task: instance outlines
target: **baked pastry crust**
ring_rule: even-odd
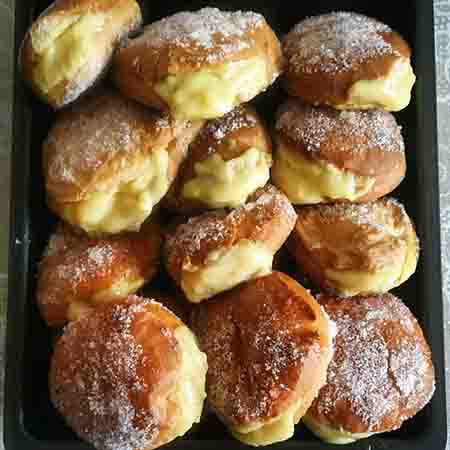
[[[302,98],[305,102],[315,105],[328,105],[344,109],[380,107],[394,112],[403,108],[409,103],[411,89],[415,79],[410,64],[411,50],[405,40],[388,26],[374,19],[359,14],[347,12],[338,12],[309,18],[300,22],[284,37],[282,45],[286,61],[284,86],[290,95]],[[398,83],[396,70],[405,70],[401,75],[400,84],[389,86],[379,85],[379,96],[373,95],[373,104],[364,104],[364,99],[352,98],[352,86],[361,81],[387,80]]]
[[[328,368],[327,384],[323,386],[304,419],[306,425],[313,423],[312,431],[320,436],[320,427],[334,431],[336,443],[348,443],[371,434],[391,431],[399,428],[404,421],[412,417],[426,405],[433,395],[435,382],[431,353],[418,322],[409,310],[398,298],[389,293],[379,296],[348,298],[337,298],[323,295],[317,299],[336,324],[337,333],[334,342],[334,356]]]
[[[60,223],[51,237],[44,255],[39,265],[36,296],[41,315],[49,326],[63,326],[67,321],[76,320],[104,304],[134,293],[155,276],[159,268],[162,242],[162,231],[158,222],[152,221],[144,225],[140,232],[123,234],[104,238],[90,238],[86,235],[75,230],[67,224]]]
[[[389,193],[399,185],[405,176],[406,168],[405,148],[401,130],[392,114],[380,110],[358,111],[337,111],[330,108],[316,108],[301,103],[297,100],[291,99],[282,104],[277,113],[277,146],[272,174],[274,184],[283,189],[294,203],[301,204],[348,200],[355,202],[364,202],[374,200]],[[321,178],[315,177],[309,183],[301,168],[306,164],[311,171],[319,169]],[[358,190],[358,181],[361,186]]]
[[[326,370],[332,355],[333,331],[327,316],[312,296],[298,283],[286,275],[279,272],[274,272],[269,275],[247,282],[232,290],[222,294],[196,308],[193,313],[193,328],[198,337],[200,346],[208,357],[207,390],[208,402],[217,415],[230,429],[234,436],[246,443],[254,445],[265,445],[287,439],[293,435],[295,425],[306,412],[326,378]],[[290,416],[286,424],[281,425],[286,413]]]
[[[78,226],[90,233],[102,233],[137,230],[169,188],[177,173],[179,166],[186,156],[188,146],[202,126],[203,122],[192,122],[173,118],[166,114],[157,114],[111,90],[103,89],[82,99],[75,105],[59,114],[43,145],[43,167],[48,203],[51,209],[73,225]],[[114,196],[122,190],[132,197],[124,200],[139,203],[133,207],[123,205],[128,216],[133,209],[139,213],[134,221],[116,226],[111,218],[109,225],[102,222],[109,218],[103,216],[92,223],[77,209],[82,203],[105,193],[106,203],[113,202],[104,215],[111,214],[122,207]],[[158,165],[160,158],[165,163],[164,172]],[[89,214],[97,208],[89,206]],[[140,183],[145,179],[147,184],[141,187]],[[145,198],[149,190],[150,199]]]
[[[244,260],[240,261],[241,266],[234,261],[229,271],[225,271],[223,280],[204,279],[205,270],[209,268],[211,263],[217,263],[240,244],[256,245],[251,251],[262,250],[267,258],[266,264],[255,273],[246,274],[251,278],[266,273],[271,270],[273,256],[286,240],[295,224],[296,216],[294,209],[285,196],[270,184],[259,189],[250,197],[245,205],[230,212],[223,210],[212,211],[189,219],[187,223],[178,226],[174,232],[167,236],[164,251],[166,268],[168,272],[175,281],[183,290],[190,301],[197,302],[212,296],[235,285],[229,285],[231,275],[236,275],[236,285],[245,280],[245,271],[251,264]],[[212,284],[220,281],[221,285],[215,285],[214,289],[210,290],[206,287],[202,288],[200,293],[195,290],[201,283]],[[263,256],[256,258],[256,264],[263,260]]]
[[[297,208],[297,223],[287,242],[288,249],[304,272],[323,290],[330,293],[346,296],[385,292],[405,282],[415,271],[419,254],[419,241],[412,222],[402,205],[394,198],[385,198],[374,202],[362,204],[336,204],[312,206]]]
[[[20,52],[19,61],[23,75],[32,88],[35,94],[55,108],[59,108],[72,102],[91,86],[104,72],[110,62],[114,50],[121,40],[139,27],[143,21],[138,3],[134,0],[57,0],[39,16],[25,35]]]
[[[248,101],[259,92],[270,86],[280,73],[282,66],[282,56],[280,44],[275,34],[261,15],[251,12],[229,12],[221,11],[216,8],[204,8],[195,12],[181,12],[156,22],[145,27],[142,35],[130,41],[116,52],[114,59],[113,74],[116,84],[124,94],[154,108],[165,111],[170,110],[175,114],[182,115],[182,109],[174,110],[158,89],[158,83],[164,82],[168,77],[210,71],[221,70],[228,64],[239,64],[256,58],[262,61],[263,65],[261,75],[263,79],[258,92],[246,92],[247,88],[239,90],[236,97],[226,107],[212,113],[202,113],[198,107],[190,113],[196,116],[186,118],[212,118],[221,116],[239,104]],[[202,97],[209,95],[207,90],[213,88],[212,84],[203,86]],[[248,80],[247,87],[252,81]]]
[[[193,423],[199,421],[205,393],[206,356],[199,350],[195,338],[188,328],[168,310],[156,302],[132,296],[119,302],[105,306],[91,315],[69,324],[56,344],[51,363],[49,378],[50,397],[56,408],[79,436],[99,449],[117,450],[125,448],[150,450],[164,444],[185,433]]]
[[[224,116],[207,122],[190,146],[188,156],[183,163],[176,179],[164,200],[164,206],[173,212],[185,214],[210,209],[241,206],[256,189],[265,185],[269,179],[272,160],[271,154],[272,148],[271,140],[261,120],[254,109],[248,106],[240,106]]]

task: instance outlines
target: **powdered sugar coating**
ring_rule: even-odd
[[[312,207],[311,210],[315,210],[321,217],[321,221],[328,221],[335,222],[336,220],[347,221],[359,226],[365,226],[384,233],[391,233],[393,228],[408,228],[412,227],[411,219],[409,218],[403,205],[397,199],[390,197],[372,202],[364,203],[344,203],[324,204],[319,207]]]
[[[351,12],[335,12],[305,19],[296,25],[284,39],[283,46],[290,68],[294,72],[312,73],[317,72],[333,73],[346,72],[354,69],[355,65],[385,55],[401,55],[385,38],[385,34],[393,33],[390,27],[376,20],[363,15]]]
[[[335,428],[340,428],[352,432],[382,432],[398,428],[402,422],[422,409],[430,399],[434,391],[434,375],[430,351],[416,320],[405,305],[397,298],[390,294],[377,297],[363,297],[339,299],[320,295],[318,299],[336,325],[335,353],[328,369],[327,384],[321,390],[309,413],[316,417],[324,417]],[[341,412],[345,404],[345,413]]]
[[[207,7],[194,12],[180,12],[149,25],[145,28],[142,36],[132,41],[130,45],[144,42],[154,48],[161,48],[167,46],[186,49],[193,47],[208,51],[215,50],[208,55],[208,62],[215,62],[249,47],[248,39],[242,39],[244,35],[261,26],[265,23],[263,16],[253,12],[236,11],[232,12],[222,11],[216,8]]]
[[[39,267],[38,275],[37,300],[42,314],[50,325],[62,325],[68,320],[67,310],[71,304],[83,302],[87,305],[95,305],[93,298],[100,293],[111,298],[115,297],[113,290],[114,285],[120,285],[123,293],[125,288],[129,287],[128,293],[134,292],[145,280],[149,280],[157,271],[159,264],[161,241],[161,234],[158,226],[153,224],[148,226],[138,233],[131,233],[103,238],[92,238],[77,232],[67,225],[60,224],[55,233],[51,237]]]
[[[400,127],[391,113],[378,109],[363,111],[352,110],[342,111],[324,107],[318,108],[303,104],[294,100],[289,100],[280,107],[277,119],[276,128],[281,134],[286,136],[309,152],[318,152],[325,146],[333,142],[333,151],[358,152],[372,151],[395,152],[404,152],[405,148]]]
[[[164,130],[168,130],[172,126],[169,116],[156,114],[114,92],[104,90],[83,99],[71,108],[61,113],[43,145],[45,164],[46,186],[57,193],[61,190],[56,188],[64,185],[71,189],[84,190],[100,169],[114,160],[120,167],[125,168],[132,164],[134,155],[152,151],[151,140],[157,141]]]
[[[271,419],[281,413],[301,395],[304,402],[308,402],[310,390],[314,392],[325,375],[326,362],[330,356],[330,333],[328,320],[321,316],[321,310],[315,302],[310,303],[292,286],[288,286],[285,274],[274,273],[243,284],[238,290],[227,292],[203,304],[193,315],[193,326],[199,339],[200,346],[208,356],[207,393],[210,404],[228,426],[248,425]],[[311,378],[301,372],[311,364],[317,370]]]
[[[159,433],[162,417],[158,417],[158,406],[152,404],[150,398],[159,388],[157,379],[152,387],[147,381],[150,366],[160,376],[166,377],[166,385],[176,370],[177,354],[166,354],[166,361],[155,360],[154,355],[140,344],[135,334],[138,321],[142,331],[145,322],[158,321],[157,308],[163,308],[154,302],[136,297],[129,297],[126,302],[110,306],[98,314],[70,324],[58,342],[52,362],[50,377],[51,387],[51,396],[53,403],[79,435],[93,444],[96,448],[108,450],[134,450],[148,447],[155,443]],[[162,340],[176,342],[167,328],[154,336],[158,345],[162,345]]]
[[[269,239],[267,231],[276,227],[276,222],[284,224],[277,230],[280,235],[280,247],[295,224],[297,216],[294,209],[286,196],[272,185],[266,185],[250,196],[246,204],[229,212],[222,210],[208,212],[190,219],[184,224],[179,225],[174,232],[167,237],[165,249],[166,253],[166,262],[168,267],[177,266],[183,261],[182,265],[187,267],[191,264],[202,264],[207,261],[209,252],[230,248],[241,240],[257,241],[262,239],[263,242]]]

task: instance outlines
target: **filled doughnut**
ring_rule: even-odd
[[[301,268],[315,284],[325,291],[343,296],[386,292],[403,283],[415,272],[419,255],[419,241],[413,224],[402,205],[393,198],[385,198],[374,202],[362,204],[335,204],[304,207],[297,209],[298,219],[295,227],[287,243],[287,247]]]
[[[381,110],[359,111],[337,111],[330,108],[315,108],[291,99],[284,103],[278,110],[276,126],[276,148],[272,173],[273,183],[285,192],[293,204],[310,204],[343,201],[361,202],[374,200],[389,193],[399,185],[405,176],[406,168],[405,149],[401,131],[393,115]]]
[[[56,109],[73,101],[92,85],[105,71],[111,60],[113,52],[122,39],[141,25],[142,19],[138,3],[134,0],[57,0],[43,12],[31,26],[24,38],[19,58],[19,62],[24,77],[38,96]]]
[[[60,223],[50,238],[47,248],[39,265],[37,281],[37,302],[42,316],[49,326],[63,326],[67,321],[76,320],[103,304],[134,293],[154,277],[159,268],[162,242],[162,234],[160,225],[154,221],[145,224],[139,232],[129,233],[103,238],[90,238],[84,234],[78,233],[68,225]]]
[[[412,417],[426,405],[433,395],[435,383],[434,370],[430,350],[419,324],[406,306],[397,298],[391,294],[385,294],[381,296],[351,298],[319,297],[319,302],[336,325],[337,333],[334,343],[334,356],[328,368],[327,383],[323,387],[302,421],[319,438],[332,444],[347,444],[374,434],[392,431],[399,428],[404,421]]]
[[[271,152],[271,141],[260,119],[254,110],[248,107],[240,106],[221,118],[209,121],[200,132],[189,148],[189,154],[180,169],[179,173],[164,202],[171,210],[179,213],[205,209],[212,209],[228,207],[233,208],[241,206],[256,189],[265,185],[269,180],[272,161]]]
[[[206,387],[208,403],[237,439],[249,445],[267,445],[285,440],[293,436],[295,426],[308,409],[325,381],[327,368],[332,356],[333,327],[327,316],[313,297],[298,283],[286,275],[279,272],[274,272],[269,275],[244,283],[232,290],[221,294],[196,308],[193,313],[192,326],[199,340],[200,348],[207,354],[208,366]]]
[[[206,357],[199,349],[194,335],[177,317],[157,302],[131,296],[117,303],[104,306],[93,314],[71,323],[65,329],[63,336],[58,340],[52,357],[49,378],[50,397],[55,407],[78,436],[100,450],[139,449],[154,449],[186,433],[194,423],[200,420],[205,394]]]
[[[138,230],[155,206],[167,192],[187,152],[188,147],[203,123],[175,119],[166,114],[158,114],[112,91],[102,90],[82,99],[75,105],[59,114],[43,145],[44,176],[48,202],[51,209],[65,220],[91,234],[110,233]]]
[[[410,101],[412,88],[415,82],[415,76],[410,62],[411,51],[409,46],[402,37],[388,26],[375,19],[351,12],[335,12],[306,19],[297,24],[283,39],[283,51],[286,58],[285,87],[290,95],[302,98],[305,102],[315,105],[327,105],[340,109],[361,109],[380,108],[390,111],[398,111],[406,107]]]
[[[240,11],[228,12],[213,8],[204,8],[194,12],[181,12],[158,21],[145,27],[141,36],[130,40],[114,55],[113,76],[118,87],[125,95],[163,111],[170,110],[174,115],[190,119],[209,119],[222,116],[240,104],[248,101],[270,86],[280,73],[282,64],[282,55],[279,41],[263,17],[257,13]]]
[[[193,217],[169,234],[166,241],[164,251],[166,269],[191,302],[197,303],[235,286],[244,281],[269,273],[272,267],[273,256],[284,243],[295,224],[296,216],[294,209],[285,196],[270,184],[252,194],[245,205],[230,212],[219,210]]]

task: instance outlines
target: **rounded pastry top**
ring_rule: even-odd
[[[255,30],[266,25],[265,19],[262,15],[252,12],[236,11],[232,12],[222,11],[216,8],[207,7],[194,12],[180,12],[153,23],[145,27],[142,35],[126,44],[126,47],[144,44],[151,52],[155,50],[159,52],[164,49],[169,50],[168,58],[175,58],[193,69],[201,64],[213,64],[221,62],[244,52],[251,47]]]
[[[308,413],[316,422],[337,429],[355,433],[372,433],[389,431],[399,428],[403,421],[413,416],[428,403],[434,391],[434,372],[430,350],[417,321],[406,306],[397,298],[390,293],[379,296],[348,298],[338,298],[321,295],[318,300],[332,320],[336,322],[337,333],[334,343],[335,350],[333,358],[328,368],[327,384],[323,387]]]
[[[96,447],[109,450],[153,448],[161,431],[167,426],[179,406],[165,400],[174,388],[181,362],[181,350],[174,335],[175,330],[183,325],[173,314],[158,303],[135,297],[130,297],[121,302],[104,307],[95,314],[69,324],[63,335],[58,341],[53,355],[50,372],[50,390],[53,403],[77,433]]]
[[[375,19],[353,12],[336,12],[312,17],[299,22],[285,37],[283,43],[283,49],[288,60],[289,70],[295,73],[310,73],[323,72],[331,74],[338,74],[344,72],[357,72],[369,61],[384,58],[410,57],[410,49],[404,40],[387,25],[382,23]]]
[[[184,129],[189,127],[189,122],[172,118],[166,114],[158,114],[111,90],[101,90],[81,100],[70,108],[60,112],[43,145],[44,170],[46,182],[46,188],[50,195],[62,201],[78,201],[92,191],[108,189],[109,185],[116,182],[116,177],[120,177],[120,172],[138,165],[155,149],[166,149],[171,141],[175,139]]]
[[[281,231],[283,235],[282,243],[287,236],[285,228],[289,229],[288,234],[295,223],[296,215],[294,209],[284,194],[271,185],[259,189],[250,197],[245,205],[230,212],[224,210],[212,211],[191,218],[184,224],[179,225],[172,234],[167,237],[165,248],[166,264],[172,274],[179,274],[182,267],[193,266],[201,266],[206,264],[211,251],[230,248],[241,240],[258,241],[264,242],[268,249],[278,250],[280,237],[276,231],[277,224],[283,224]]]
[[[297,151],[309,159],[318,160],[324,160],[337,166],[338,168],[352,170],[361,175],[370,175],[380,172],[404,159],[404,154],[405,147],[400,127],[391,113],[379,109],[364,111],[338,111],[328,107],[317,108],[303,104],[291,98],[278,109],[276,128],[282,142],[286,142],[290,149]]]
[[[145,224],[139,233],[126,233],[105,238],[91,238],[63,223],[59,224],[55,232],[51,236],[46,250],[39,266],[36,297],[42,316],[50,326],[62,326],[69,320],[77,319],[81,315],[89,312],[90,308],[134,292],[155,275],[159,267],[162,241],[162,233],[158,223],[154,221]]]
[[[207,391],[209,401],[215,411],[227,425],[238,430],[243,427],[257,428],[256,424],[274,419],[300,398],[305,401],[310,397],[308,390],[321,387],[315,385],[314,380],[324,379],[331,352],[332,331],[328,318],[315,300],[302,286],[286,275],[279,272],[274,272],[266,276],[247,282],[236,288],[218,296],[194,310],[192,324],[199,339],[200,346],[208,358]]]

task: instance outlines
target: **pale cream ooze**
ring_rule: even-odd
[[[345,199],[354,201],[369,192],[375,182],[375,178],[366,176],[359,176],[349,171],[341,170],[332,164],[322,161],[309,160],[299,155],[294,149],[290,149],[283,143],[279,141],[272,172],[273,183],[282,190],[293,204],[315,204],[336,199]]]
[[[74,225],[79,226],[89,233],[117,233],[123,231],[137,231],[151,213],[154,206],[158,203],[168,190],[169,186],[168,174],[169,160],[168,152],[163,149],[155,149],[141,166],[140,176],[135,179],[119,183],[115,188],[108,191],[98,191],[91,194],[85,199],[78,202],[60,204],[58,208],[64,219]]]
[[[99,14],[84,14],[86,15],[61,18],[60,22],[49,30],[45,26],[32,31],[31,37],[33,49],[37,54],[37,60],[33,70],[33,79],[41,91],[45,93],[66,79],[72,79],[84,64],[86,64],[93,55],[98,50],[94,44],[97,34],[101,33],[105,20],[105,15]]]
[[[178,437],[182,436],[191,428],[194,423],[200,422],[204,401],[206,397],[205,386],[206,382],[207,362],[206,355],[200,351],[194,335],[187,326],[181,326],[175,330],[174,334],[181,351],[181,366],[178,372],[177,378],[178,382],[175,387],[173,392],[169,393],[169,399],[178,406],[178,411],[175,422],[170,429],[164,439],[165,442],[169,442]]]
[[[409,103],[411,98],[411,91],[416,79],[409,58],[401,58],[393,64],[392,68],[386,76],[378,79],[370,80],[362,80],[358,81],[352,85],[348,93],[348,101],[342,104],[334,105],[337,109],[364,109],[381,108],[390,111],[399,111],[406,107]]]
[[[246,240],[242,240],[228,250],[218,250],[209,254],[207,263],[202,267],[186,265],[182,268],[181,279],[181,286],[188,299],[192,302],[197,303],[214,295],[232,288],[237,285],[245,281],[270,273],[272,267],[273,255],[263,244]]]
[[[214,154],[203,161],[195,164],[194,168],[196,176],[184,184],[181,195],[187,199],[198,200],[212,208],[230,207],[234,208],[244,204],[248,196],[258,188],[263,186],[268,182],[270,175],[270,169],[272,162],[271,155],[256,148],[250,148],[237,158],[225,161],[218,154]]]
[[[172,112],[177,116],[189,119],[210,119],[222,116],[239,104],[249,101],[268,86],[272,80],[268,79],[266,63],[262,57],[255,57],[247,60],[226,63],[194,72],[182,73],[168,76],[162,81],[156,84],[154,89],[168,104]]]
[[[317,437],[323,441],[331,444],[340,445],[344,445],[352,443],[362,439],[367,438],[376,433],[352,433],[347,431],[343,429],[337,429],[327,425],[319,423],[314,419],[311,416],[305,415],[302,420],[308,429]]]

